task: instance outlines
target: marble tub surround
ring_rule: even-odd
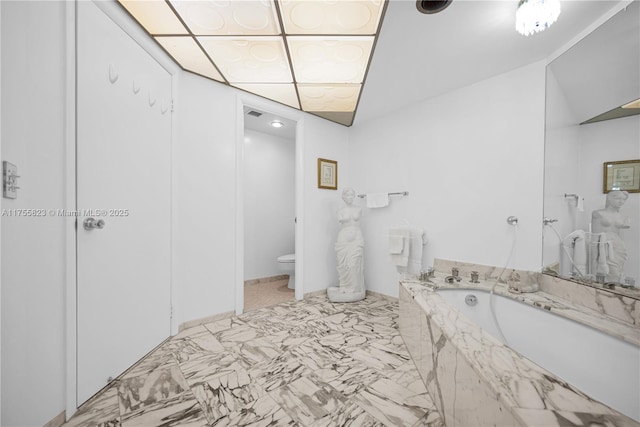
[[[504,267],[495,267],[449,260],[435,259],[434,266],[436,272],[442,275],[451,275],[451,268],[458,268],[462,283],[473,285],[470,281],[471,271],[479,272],[480,283],[488,282],[492,284],[500,277],[499,284],[506,284],[511,273],[515,272],[519,275],[522,286],[532,286],[536,284],[544,297],[554,300],[553,296],[559,297],[563,303],[569,307],[575,307],[580,311],[579,306],[586,308],[588,313],[597,312],[606,319],[612,318],[636,327],[640,326],[640,289],[626,289],[618,287],[612,290],[606,289],[597,284],[587,285],[541,273],[519,270],[507,269],[502,273]],[[640,337],[640,330],[630,332]],[[596,324],[587,323],[601,330]],[[582,314],[578,320],[582,322]],[[611,329],[604,332],[611,333]]]
[[[636,325],[609,314],[604,314],[599,310],[593,309],[581,304],[541,291],[530,293],[516,293],[509,291],[505,283],[500,282],[494,289],[495,293],[533,306],[541,308],[558,315],[589,326],[610,335],[636,345],[640,345],[640,331]],[[472,283],[469,277],[462,278],[460,282],[445,283],[444,279],[446,275],[437,271],[434,277],[425,283],[415,279],[406,280],[401,283],[412,286],[417,285],[417,289],[432,291],[442,287],[454,289],[476,289],[489,291],[494,287],[495,279],[484,280],[480,278],[479,283]],[[606,312],[616,312],[621,309],[623,313],[630,313],[625,308],[632,310],[636,308],[636,304],[626,305],[621,301],[615,298],[610,303],[611,307],[606,307]]]
[[[160,346],[83,406],[66,425],[70,426],[287,426],[313,427],[350,425],[355,426],[443,426],[442,420],[411,359],[397,328],[398,302],[372,295],[361,301],[345,304],[330,303],[325,296],[311,296],[303,301],[290,301],[184,330]]]
[[[563,299],[572,301],[605,315],[613,317],[617,319],[640,328],[640,288],[628,289],[617,287],[614,289],[605,289],[599,284],[584,284],[545,274],[540,274],[538,280],[539,280],[540,290]],[[640,334],[640,329],[636,334]]]
[[[479,281],[487,281],[494,282],[500,277],[499,283],[506,284],[511,275],[517,275],[521,286],[528,287],[532,287],[538,284],[538,279],[539,273],[527,271],[501,267],[495,267],[470,263],[440,259],[436,258],[434,261],[434,267],[435,271],[447,275],[451,275],[452,268],[457,268],[459,272],[459,276],[466,281],[470,281],[472,271],[479,272]]]
[[[451,306],[433,290],[441,287],[474,288],[472,283],[443,284],[441,272],[430,284],[416,281],[405,281],[400,284],[400,331],[424,381],[446,425],[451,426],[585,426],[596,425],[619,426],[640,426],[637,422],[594,400],[501,343]],[[503,285],[497,285],[496,292],[519,299],[530,297],[537,294],[510,294]],[[486,282],[475,285],[479,289],[488,289],[492,285]]]

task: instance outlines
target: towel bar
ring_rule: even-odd
[[[410,195],[408,191],[403,191],[401,192],[392,192],[386,193],[390,196],[397,195],[406,196]],[[361,198],[365,198],[366,196],[366,194],[359,194],[358,197]]]

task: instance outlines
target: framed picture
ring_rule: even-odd
[[[318,158],[318,188],[327,189],[337,190],[338,181],[337,168],[337,161],[330,160],[326,159]]]
[[[635,160],[617,161],[604,163],[603,182],[603,193],[607,193],[613,190],[623,190],[632,193],[640,192],[640,159]]]

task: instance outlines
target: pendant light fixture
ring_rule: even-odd
[[[542,31],[551,26],[557,19],[561,11],[560,0],[520,0],[518,6],[516,13],[516,30],[520,33],[526,36]]]

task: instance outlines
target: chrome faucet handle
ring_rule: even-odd
[[[544,225],[548,225],[552,223],[558,222],[558,220],[557,219],[553,219],[546,217],[543,218],[543,223]]]

